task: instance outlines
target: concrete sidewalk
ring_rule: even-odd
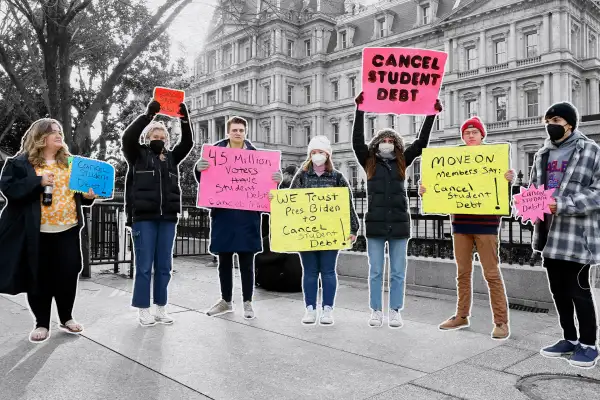
[[[408,292],[404,313],[405,327],[398,329],[368,327],[368,289],[365,281],[342,279],[336,301],[334,326],[302,326],[303,307],[302,294],[282,294],[257,290],[255,297],[256,319],[248,321],[242,318],[239,280],[236,269],[236,313],[214,318],[203,314],[219,297],[217,270],[203,266],[211,259],[177,258],[170,290],[170,310],[176,320],[174,325],[143,328],[138,325],[135,310],[130,307],[132,280],[95,270],[91,280],[81,280],[74,316],[86,326],[83,336],[72,336],[53,328],[51,339],[40,345],[31,344],[27,338],[33,322],[24,295],[0,298],[0,399],[165,399],[270,399],[345,399],[399,400],[480,399],[484,400],[555,399],[595,399],[600,391],[600,368],[587,370],[570,367],[567,361],[547,359],[538,354],[542,346],[554,343],[560,335],[555,314],[538,314],[510,310],[512,336],[506,341],[491,340],[491,312],[486,302],[475,301],[470,328],[455,332],[440,332],[436,326],[454,312],[455,298],[431,298]]]

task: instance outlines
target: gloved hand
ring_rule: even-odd
[[[160,110],[160,104],[157,100],[152,100],[147,106],[146,115],[149,117],[154,118],[154,117]]]
[[[200,172],[202,172],[209,168],[209,163],[206,159],[200,158],[196,165],[196,169]]]
[[[434,107],[436,111],[441,112],[443,109],[442,105],[439,99],[437,99],[435,104]]]
[[[279,183],[281,182],[283,177],[281,173],[282,172],[276,171],[278,172],[274,172],[272,176],[273,181]]]
[[[179,110],[179,114],[181,115],[180,120],[183,122],[189,122],[189,115],[187,107],[185,104],[186,103],[180,103]]]

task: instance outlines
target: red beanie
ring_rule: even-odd
[[[475,128],[479,130],[485,138],[486,134],[485,128],[482,122],[477,116],[473,116],[473,117],[464,122],[461,128],[461,136],[467,128]]]

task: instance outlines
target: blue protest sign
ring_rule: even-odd
[[[69,189],[73,191],[87,193],[91,188],[98,197],[111,198],[114,190],[115,174],[114,167],[108,163],[83,157],[74,156],[71,165],[71,171],[69,185]]]

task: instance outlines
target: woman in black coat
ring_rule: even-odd
[[[8,202],[0,217],[0,293],[15,295],[26,292],[30,308],[35,318],[35,328],[30,335],[31,342],[43,342],[49,338],[52,298],[56,302],[60,323],[59,327],[69,333],[80,334],[84,329],[71,316],[76,295],[78,279],[82,266],[80,233],[84,225],[81,206],[92,206],[95,196],[91,188],[87,194],[72,193],[68,187],[70,174],[68,166],[69,151],[64,141],[61,125],[56,120],[45,118],[34,122],[25,134],[20,152],[14,157],[6,161],[0,179],[0,190]],[[42,202],[42,194],[52,188],[52,203]]]

